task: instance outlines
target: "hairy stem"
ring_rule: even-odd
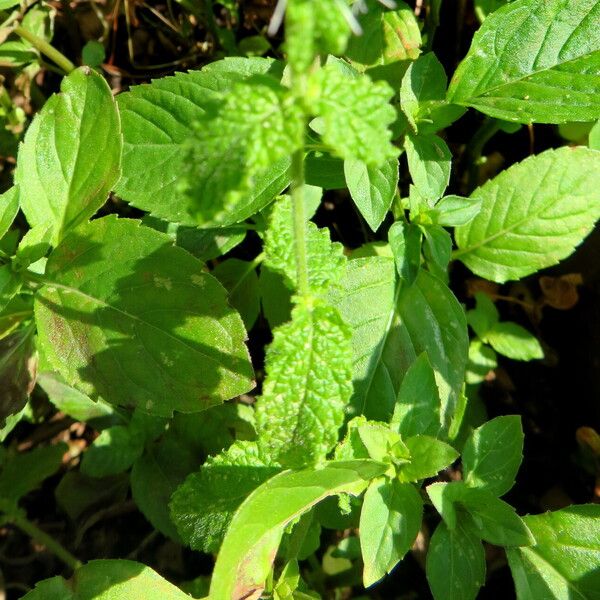
[[[56,540],[30,521],[22,514],[19,512],[11,517],[12,523],[32,538],[44,546],[71,569],[75,570],[83,564]]]

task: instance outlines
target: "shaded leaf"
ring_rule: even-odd
[[[35,306],[39,343],[50,362],[66,381],[94,399],[100,397],[113,404],[135,407],[160,416],[170,416],[174,410],[195,413],[253,388],[252,370],[244,343],[246,334],[239,316],[227,304],[225,291],[216,280],[205,272],[202,264],[183,250],[172,246],[168,237],[132,221],[111,216],[93,221],[70,236],[53,252],[48,261],[46,275],[50,283],[37,292]],[[127,365],[126,372],[117,365]]]

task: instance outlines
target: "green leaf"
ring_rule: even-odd
[[[284,196],[276,202],[273,208],[266,235],[264,248],[265,256],[265,265],[271,270],[283,275],[287,286],[292,290],[296,290],[297,270],[295,247],[296,247],[291,198]],[[341,243],[331,243],[329,231],[325,228],[320,229],[313,223],[307,220],[305,232],[308,278],[309,290],[315,295],[322,295],[335,280],[339,279],[346,261]]]
[[[162,232],[168,234],[176,245],[186,250],[200,260],[207,261],[224,255],[242,242],[246,236],[247,230],[239,227],[201,228],[186,226],[161,220],[147,214],[142,220],[142,224]]]
[[[370,166],[361,160],[351,159],[344,161],[344,167],[345,179],[352,198],[354,202],[372,230],[376,231],[383,221],[390,208],[397,190],[399,176],[397,158],[392,158],[379,167]]]
[[[481,340],[475,339],[470,342],[468,357],[469,361],[467,366],[466,379],[467,384],[476,384],[484,381],[489,372],[493,370],[497,367],[497,357],[495,351],[487,346],[485,346]]]
[[[219,264],[211,273],[219,280],[229,293],[229,302],[240,314],[247,330],[251,329],[259,315],[260,309],[259,282],[254,263],[231,258]]]
[[[82,63],[93,68],[99,67],[104,61],[106,57],[106,52],[103,44],[96,40],[88,40],[82,49]]]
[[[403,378],[418,355],[426,351],[435,375],[441,402],[441,417],[444,429],[448,426],[462,388],[467,355],[468,341],[464,311],[448,288],[440,280],[422,270],[411,287],[399,285],[396,279],[394,261],[386,257],[372,257],[352,260],[348,262],[345,276],[332,297],[332,303],[337,306],[344,320],[352,330],[354,395],[352,401],[352,411],[376,420],[389,422]]]
[[[338,431],[344,420],[344,409],[352,393],[350,332],[334,308],[326,305],[307,306],[299,305],[292,311],[292,321],[275,330],[273,342],[267,350],[266,365],[266,377],[256,410],[256,425],[261,445],[272,459],[286,466],[301,466],[322,460],[338,441]]]
[[[522,460],[523,441],[524,437],[520,417],[514,415],[496,417],[474,430],[465,444],[462,455],[464,481],[467,485],[485,489],[497,496],[502,496],[514,486],[514,480]]]
[[[458,250],[454,254],[477,275],[498,282],[521,278],[558,262],[572,253],[591,230],[600,213],[600,153],[581,147],[565,147],[555,150],[549,150],[514,165],[473,192],[472,197],[482,199],[481,211],[470,224],[456,228],[455,234]]]
[[[10,300],[7,304],[0,312],[0,341],[13,332],[20,323],[27,320],[33,316],[33,301],[31,297],[17,295]]]
[[[88,67],[81,67],[62,79],[61,94],[52,96],[33,120],[20,147],[14,181],[19,187],[19,203],[31,227],[41,225],[53,227],[52,242],[55,246],[68,231],[87,220],[102,206],[119,178],[122,148],[119,116],[110,88],[102,76]]]
[[[423,228],[425,236],[424,253],[429,265],[430,271],[433,267],[437,267],[444,272],[447,270],[452,251],[452,240],[450,235],[443,227],[436,225],[429,225]]]
[[[445,226],[454,227],[467,224],[475,218],[481,209],[481,199],[477,198],[466,198],[454,195],[449,195],[441,199],[429,213],[434,223]]]
[[[600,150],[600,119],[592,128],[589,133],[589,145],[590,149]]]
[[[123,175],[116,188],[118,195],[134,206],[161,218],[186,225],[193,225],[197,222],[189,213],[189,201],[180,185],[181,178],[188,172],[188,142],[193,132],[192,125],[204,117],[207,111],[219,106],[235,84],[254,75],[272,73],[275,78],[281,75],[281,66],[270,59],[256,58],[228,58],[207,65],[200,71],[193,71],[159,79],[149,84],[132,87],[130,91],[116,96],[122,120],[123,138]],[[289,184],[287,173],[289,162],[283,161],[268,167],[260,177],[255,178],[255,186],[242,197],[230,213],[224,215],[218,225],[227,225],[244,220],[261,209]]]
[[[45,224],[38,224],[27,231],[27,232],[20,241],[14,258],[12,264],[13,269],[18,272],[26,269],[38,261],[46,256],[51,246],[51,238],[53,231],[52,227]]]
[[[369,2],[368,10],[357,18],[362,30],[362,34],[351,37],[346,54],[355,67],[369,67],[388,64],[398,61],[410,61],[416,59],[420,53],[421,35],[418,22],[415,17],[412,9],[403,1],[395,2],[396,10],[388,12],[375,2]]]
[[[272,330],[290,320],[292,308],[292,293],[289,280],[284,274],[271,269],[263,263],[261,267],[259,279],[261,304],[264,316],[269,324]]]
[[[413,485],[400,483],[394,480],[390,481],[382,478],[372,482],[365,493],[360,520],[360,536],[361,550],[364,562],[363,583],[366,588],[373,585],[391,571],[410,549],[420,529],[423,511],[423,503],[419,493]]]
[[[448,126],[464,113],[464,108],[450,104],[445,100],[446,92],[447,78],[443,67],[433,52],[421,56],[410,65],[402,80],[400,91],[400,102],[402,109],[413,129],[421,134],[433,133]]]
[[[312,101],[311,107],[315,115],[322,118],[323,126],[323,140],[340,158],[361,160],[369,166],[380,167],[389,160],[398,156],[399,152],[391,143],[392,134],[389,127],[396,119],[395,109],[388,103],[394,94],[392,88],[384,82],[373,82],[367,76],[351,77],[344,74],[332,64],[314,73],[312,84],[320,91]]]
[[[169,430],[184,441],[198,456],[204,457],[217,454],[232,444],[236,439],[241,440],[255,439],[256,435],[254,427],[254,408],[240,402],[229,402],[198,413],[190,414],[176,414],[174,418],[169,424]]]
[[[440,198],[448,185],[450,176],[452,155],[446,143],[440,138],[434,134],[422,135],[414,135],[410,133],[406,136],[404,144],[410,172],[413,181],[419,192],[429,201],[434,201]]]
[[[286,15],[286,38],[285,47],[289,64],[296,72],[304,72],[309,68],[317,54],[326,54],[338,55],[344,52],[351,31],[348,21],[348,6],[335,0],[322,0],[316,3],[309,0],[288,0]]]
[[[111,477],[99,479],[88,477],[76,470],[70,470],[62,477],[54,492],[57,504],[69,517],[73,521],[77,521],[80,517],[90,515],[96,510],[100,510],[112,505],[124,502],[129,494],[129,475],[124,473]]]
[[[397,272],[400,277],[407,285],[411,285],[417,276],[421,265],[421,245],[422,233],[419,227],[413,224],[409,224],[403,219],[392,224],[388,232],[388,238],[395,262]]]
[[[410,454],[410,462],[402,466],[399,473],[399,480],[407,482],[418,481],[429,477],[433,477],[456,460],[459,455],[454,448],[443,442],[432,437],[424,435],[418,435],[404,440]]]
[[[335,189],[342,189],[346,187],[346,181],[344,171],[344,161],[338,158],[318,152],[309,152],[306,157],[304,162],[306,183],[310,185],[320,187],[326,190]]]
[[[0,311],[3,311],[16,296],[21,288],[22,284],[22,279],[9,264],[4,264],[0,266]]]
[[[251,492],[281,469],[270,460],[255,442],[242,441],[235,443],[223,453],[208,459],[198,472],[190,474],[172,496],[170,504],[170,514],[183,541],[193,549],[208,552],[217,552],[234,513]]]
[[[142,440],[132,435],[128,428],[124,426],[117,425],[104,430],[99,435],[84,453],[81,465],[81,472],[90,476],[99,478],[121,473],[130,468],[144,450]]]
[[[270,479],[251,494],[236,512],[221,547],[213,573],[209,599],[214,600],[236,597],[244,597],[263,589],[285,527],[322,500],[330,496],[342,493],[357,495],[365,489],[369,481],[383,473],[388,467],[369,460],[344,462],[330,462],[319,468],[293,472],[286,471]]]
[[[101,401],[95,402],[74,388],[66,384],[62,378],[58,373],[48,372],[38,373],[37,382],[47,395],[50,401],[59,410],[79,421],[88,422],[94,419],[111,418],[118,418],[113,408],[109,405]]]
[[[457,484],[458,491],[456,499],[467,511],[472,518],[464,523],[472,532],[482,539],[492,544],[500,546],[524,546],[534,544],[534,538],[522,519],[517,515],[514,508],[505,502],[495,497],[492,493],[480,488],[469,488],[461,482],[452,482]]]
[[[0,340],[0,391],[0,425],[3,425],[5,418],[22,410],[26,403],[35,385],[37,366],[37,358],[34,346],[34,328],[26,327],[6,336]]]
[[[437,436],[441,430],[439,393],[435,378],[435,374],[427,356],[427,352],[422,352],[408,369],[403,380],[399,391],[390,426],[398,431],[404,438],[419,435]]]
[[[475,296],[476,302],[476,308],[469,310],[466,314],[468,323],[479,338],[487,342],[487,336],[491,329],[497,325],[499,321],[499,313],[495,305],[489,296],[482,292],[476,292]]]
[[[600,32],[596,26],[600,16],[600,2],[596,0],[518,0],[507,5],[489,16],[475,35],[469,52],[456,71],[448,91],[448,101],[471,107],[494,117],[525,123],[559,123],[567,121],[590,121],[600,117],[600,83],[597,74],[600,63]]]
[[[426,572],[428,581],[435,600],[474,600],[485,581],[486,564],[484,550],[480,541],[460,524],[453,530],[448,529],[445,523],[441,522],[436,529],[431,539],[427,555]]]
[[[16,0],[0,0],[0,10],[6,10],[13,7],[18,5],[20,1]]]
[[[399,86],[402,77],[411,61],[419,56],[422,41],[420,27],[411,7],[402,1],[395,1],[395,11],[384,11],[380,5],[372,1],[368,1],[368,11],[357,17],[362,31],[361,35],[351,36],[346,53],[355,68],[360,71],[366,71],[374,79],[383,79],[395,88]]]
[[[120,559],[116,560],[92,560],[78,569],[71,580],[66,581],[61,577],[55,577],[41,581],[35,588],[24,596],[24,600],[137,600],[142,597],[146,600],[189,600],[189,596],[167,581],[150,568],[140,563]]]
[[[134,463],[130,478],[131,482],[132,497],[140,510],[155,529],[179,543],[181,542],[178,532],[169,512],[169,501],[172,495],[185,478],[199,466],[199,459],[190,446],[189,446],[175,434],[167,435],[162,439],[147,447],[142,456]]]
[[[409,456],[409,452],[398,433],[390,429],[387,424],[370,421],[359,425],[357,431],[359,438],[367,452],[367,457],[380,462],[388,462],[392,459],[397,458],[402,462],[406,462]],[[359,455],[351,458],[363,458]]]
[[[535,537],[536,545],[532,547],[514,548],[507,549],[507,554],[519,600],[537,600],[541,598],[552,600],[593,600],[597,598],[600,587],[600,529],[598,525],[600,518],[600,506],[588,504],[568,507],[558,511],[524,517],[524,521]]]
[[[517,324],[512,322],[503,322],[501,323],[496,323],[487,333],[486,337],[488,342],[498,353],[513,359],[526,361],[544,358],[544,353],[540,343],[536,337],[525,329]]]
[[[204,272],[203,265],[183,250],[172,246],[168,236],[142,226],[138,222],[109,216],[89,223],[67,238],[49,257],[45,276],[49,282],[36,293],[35,310],[39,344],[52,365],[67,382],[94,399],[100,397],[113,404],[139,408],[158,416],[170,416],[174,410],[196,412],[245,392],[253,387],[252,370],[244,343],[246,334],[239,316],[227,305],[225,291],[216,280]],[[117,365],[128,365],[124,371]]]
[[[182,186],[189,198],[188,211],[200,224],[221,223],[230,222],[231,214],[260,183],[261,179],[274,163],[288,164],[290,155],[303,144],[303,115],[298,105],[290,102],[289,91],[274,79],[265,75],[256,75],[246,81],[233,84],[219,108],[208,111],[200,118],[193,135],[187,142],[188,153]]]
[[[13,186],[7,191],[0,195],[0,238],[2,238],[9,230],[19,210],[19,196],[17,187]]]
[[[477,17],[482,23],[489,14],[497,10],[512,0],[474,0],[474,6]]]
[[[61,443],[51,446],[40,446],[26,453],[9,454],[8,458],[0,468],[0,497],[15,503],[26,494],[36,488],[47,478],[52,475],[59,469],[64,455],[68,449],[66,444]]]
[[[455,493],[457,489],[457,482],[445,483],[438,482],[430,485],[425,489],[433,505],[442,518],[449,530],[453,531],[456,529],[459,515],[457,513],[455,501]]]

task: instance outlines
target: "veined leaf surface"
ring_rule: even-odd
[[[398,285],[393,259],[386,257],[371,257],[348,261],[346,273],[332,299],[346,323],[351,327],[354,358],[353,377],[355,390],[352,402],[353,410],[370,418],[388,421],[393,411],[400,385],[409,367],[422,352],[426,352],[434,370],[441,400],[442,421],[446,426],[451,417],[463,382],[468,344],[466,321],[463,309],[448,288],[439,280],[422,269],[412,286]]]
[[[201,70],[155,80],[151,84],[136,86],[116,98],[122,118],[124,144],[123,155],[123,175],[116,190],[121,197],[135,206],[170,221],[191,225],[198,224],[188,211],[189,201],[179,183],[187,168],[187,142],[193,133],[192,125],[203,117],[207,111],[219,106],[233,85],[254,75],[271,73],[278,78],[281,74],[281,67],[271,59],[255,58],[227,58],[206,66]],[[260,177],[255,177],[253,190],[238,201],[234,211],[223,217],[218,225],[225,225],[241,221],[258,211],[286,187],[289,181],[287,174],[289,161],[284,160],[268,168]]]
[[[600,214],[600,152],[581,147],[565,147],[555,150],[549,150],[514,165],[475,190],[471,196],[482,200],[481,211],[471,222],[454,230],[458,249],[454,254],[479,276],[498,282],[520,278],[552,265],[571,254],[592,229]]]
[[[256,427],[260,443],[270,457],[286,466],[300,466],[310,464],[324,458],[338,440],[338,431],[344,421],[344,409],[352,394],[351,371],[352,355],[349,331],[335,308],[325,305],[311,307],[300,305],[293,309],[291,321],[275,330],[274,339],[267,352],[266,365],[266,377],[261,397],[257,400]]]
[[[213,574],[209,598],[215,600],[248,598],[263,589],[285,527],[316,504],[329,496],[342,493],[359,494],[365,489],[369,481],[385,472],[387,466],[369,459],[343,462],[331,462],[322,467],[295,472],[286,471],[272,478],[252,493],[236,512],[220,550]]]
[[[121,155],[122,147],[119,115],[109,87],[103,77],[87,66],[74,71],[63,80],[60,93],[52,96],[32,121],[19,152],[15,181],[19,186],[19,203],[30,225],[53,226],[52,243],[57,244],[66,232],[91,217],[104,203],[120,175]]]
[[[471,48],[455,73],[448,91],[448,100],[454,103],[470,106],[494,117],[524,123],[560,123],[568,121],[591,121],[600,117],[600,0],[518,0],[503,7],[489,16],[475,35]]]
[[[250,390],[253,386],[252,371],[244,341],[246,334],[239,315],[227,305],[225,289],[203,270],[203,264],[181,249],[173,246],[168,236],[142,226],[136,221],[109,216],[89,223],[72,234],[53,252],[48,261],[46,276],[51,281],[36,293],[35,312],[40,344],[51,364],[68,382],[93,398],[101,397],[112,404],[133,407],[161,416],[170,416],[173,411],[196,412]]]

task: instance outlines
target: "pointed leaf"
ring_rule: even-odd
[[[213,573],[209,598],[213,600],[250,597],[263,589],[285,527],[295,519],[326,498],[340,493],[359,494],[365,489],[371,479],[380,475],[386,470],[387,466],[368,460],[343,462],[330,462],[319,468],[293,472],[287,471],[273,477],[252,493],[239,508],[232,521],[221,547]]]
[[[407,439],[406,438],[405,442],[410,454],[410,462],[402,466],[399,475],[399,480],[409,482],[417,481],[437,475],[440,471],[452,464],[459,456],[455,449],[436,438],[424,435],[418,435]]]
[[[19,210],[19,196],[17,187],[13,186],[7,191],[0,195],[0,238],[2,238],[9,230]]]
[[[104,203],[120,175],[121,151],[120,119],[110,88],[101,75],[87,67],[80,67],[62,80],[61,93],[51,97],[31,123],[19,152],[15,181],[19,186],[19,203],[31,226],[42,225],[53,227],[52,240],[54,246],[62,239],[67,231],[90,218]]]
[[[570,255],[592,229],[600,214],[600,153],[583,147],[564,147],[556,150],[549,150],[514,165],[473,192],[472,197],[482,199],[481,212],[469,224],[456,228],[456,242],[459,249],[454,255],[478,275],[497,282],[518,279],[554,264]]]
[[[0,498],[16,502],[26,494],[36,488],[47,478],[55,473],[61,465],[63,456],[68,449],[65,443],[61,443],[51,446],[40,446],[28,452],[9,455],[7,460],[0,468]]]
[[[408,369],[401,385],[390,425],[400,433],[404,438],[422,434],[432,436],[437,436],[441,430],[440,411],[440,402],[439,393],[435,379],[435,374],[428,359],[427,355],[424,351]]]
[[[552,600],[593,600],[597,598],[600,587],[600,529],[598,525],[600,518],[600,506],[588,504],[568,507],[558,511],[524,517],[524,521],[535,537],[536,545],[532,547],[514,548],[507,549],[508,560],[515,582],[518,600],[537,600],[541,598]]]
[[[189,600],[189,596],[167,581],[146,565],[128,560],[114,559],[110,560],[92,560],[78,569],[71,580],[66,581],[61,577],[54,577],[38,583],[35,588],[24,596],[25,600],[135,600],[143,597],[146,600]]]
[[[501,322],[494,325],[487,333],[486,337],[488,342],[498,353],[513,359],[526,361],[536,359],[540,359],[544,357],[544,353],[540,343],[534,335],[514,322]]]
[[[485,581],[486,564],[483,546],[479,540],[460,525],[455,530],[449,530],[444,522],[440,522],[431,539],[427,556],[426,571],[429,584],[435,600],[474,600]]]
[[[0,388],[1,392],[0,399],[0,426],[4,424],[5,418],[20,411],[25,405],[35,385],[37,372],[37,357],[34,346],[34,331],[31,327],[27,327],[11,334],[0,340]]]
[[[596,0],[518,0],[503,7],[489,16],[475,35],[469,52],[454,74],[448,93],[448,101],[472,107],[494,117],[520,122],[562,123],[568,121],[590,121],[600,117],[600,83],[597,74],[600,63],[600,33],[597,24],[600,19],[600,2]]]
[[[376,231],[383,221],[390,208],[396,192],[398,183],[398,160],[394,158],[384,163],[381,167],[369,166],[361,160],[351,159],[344,161],[344,167],[345,179],[352,198],[354,202],[372,230]]]
[[[522,460],[523,442],[523,433],[520,416],[512,416],[496,417],[473,431],[465,444],[462,455],[464,479],[467,485],[485,489],[498,496],[505,494],[512,486]]]
[[[405,148],[410,172],[413,182],[419,191],[427,201],[434,201],[440,198],[448,185],[450,176],[452,155],[446,143],[436,135],[414,135],[410,133],[405,137]]]
[[[217,552],[234,513],[250,493],[280,470],[276,463],[272,463],[256,443],[243,441],[234,443],[230,448],[215,457],[209,458],[199,471],[188,476],[173,494],[170,504],[170,514],[183,541],[193,549],[208,552]]]
[[[339,289],[332,296],[332,301],[339,309],[344,320],[352,328],[354,356],[354,394],[352,404],[353,410],[374,420],[389,421],[395,406],[397,395],[406,372],[418,355],[426,351],[435,375],[441,401],[442,424],[447,428],[464,381],[468,344],[464,311],[448,288],[440,280],[422,270],[411,287],[396,284],[394,260],[386,257],[371,257],[349,261]]]
[[[410,549],[420,529],[423,511],[423,503],[419,493],[413,485],[400,483],[394,480],[390,481],[382,478],[372,482],[365,493],[360,520],[360,536],[361,550],[364,562],[363,583],[366,588],[373,585],[391,571]]]

